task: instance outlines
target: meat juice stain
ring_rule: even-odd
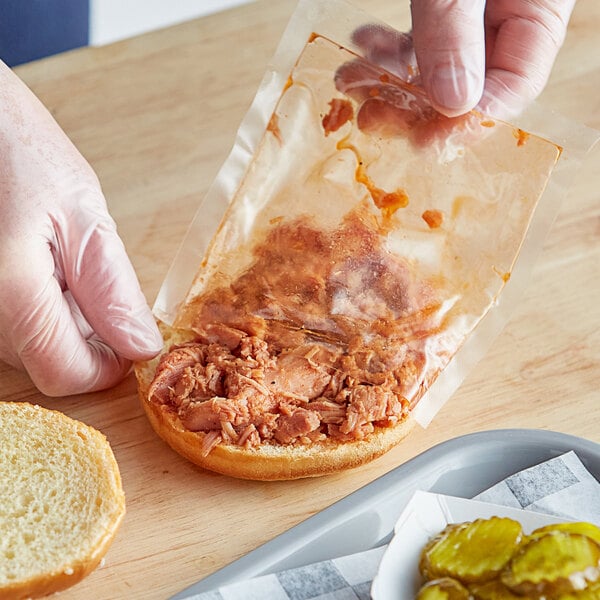
[[[400,208],[405,208],[409,202],[408,196],[404,190],[399,189],[393,192],[388,192],[376,186],[368,175],[363,164],[359,162],[355,173],[356,181],[363,184],[368,190],[374,202],[375,206],[381,210],[383,217],[387,219],[391,218],[396,211]]]
[[[274,111],[271,117],[267,126],[267,131],[270,131],[278,141],[281,145],[283,143],[279,126],[279,117]]]
[[[326,136],[338,130],[346,123],[352,120],[354,115],[353,105],[348,100],[344,99],[334,98],[329,102],[330,110],[322,119],[322,125]]]
[[[514,136],[517,140],[517,146],[522,147],[520,146],[526,145],[525,144],[530,136],[530,134],[526,132],[521,129],[516,129],[512,131]]]
[[[421,215],[424,221],[426,222],[430,229],[436,229],[442,226],[443,220],[443,214],[440,210],[434,209],[426,210]]]
[[[290,74],[287,79],[282,91],[282,93],[284,92],[292,86],[294,82],[292,77]]]
[[[361,157],[356,147],[344,139],[338,142],[336,148],[339,150],[349,150],[354,154],[357,161],[357,167],[355,171],[355,178],[357,182],[363,184],[367,189],[376,207],[381,210],[382,215],[385,220],[389,220],[395,213],[398,209],[407,207],[409,203],[409,198],[406,192],[400,188],[392,192],[388,192],[376,186],[368,174]]]
[[[498,269],[494,266],[492,267],[495,273],[502,279],[504,283],[508,282],[511,276],[511,272],[503,272]]]
[[[465,205],[476,201],[475,199],[469,196],[456,196],[452,204],[451,217],[454,221],[463,209]]]

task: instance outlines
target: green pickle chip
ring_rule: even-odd
[[[419,568],[426,579],[446,576],[455,578],[463,583],[482,582],[495,578],[501,573],[519,546],[523,537],[521,525],[517,521],[507,518],[493,517],[489,519],[480,519],[470,522],[450,525],[426,545],[422,553]]]
[[[584,590],[573,592],[566,594],[561,594],[557,596],[557,600],[600,600],[600,582],[592,583]]]
[[[586,589],[590,584],[600,579],[600,545],[585,535],[556,529],[527,543],[515,556],[501,578],[504,584],[517,593],[523,595],[554,597]]]
[[[461,583],[454,579],[446,577],[432,580],[425,583],[420,589],[417,595],[417,600],[470,600],[471,596],[468,591]]]
[[[600,545],[600,527],[588,522],[566,522],[548,525],[534,530],[528,537],[528,539],[533,539],[554,531],[560,531],[584,535],[590,538]]]
[[[526,597],[513,593],[509,588],[504,585],[500,579],[494,579],[483,583],[473,584],[469,585],[469,590],[474,598],[477,600],[527,600]]]

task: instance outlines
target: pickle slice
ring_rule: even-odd
[[[494,579],[485,583],[471,584],[468,589],[476,600],[527,600],[527,598],[521,595],[517,595],[504,585],[500,579]]]
[[[533,539],[554,531],[562,531],[570,533],[574,533],[584,535],[590,538],[600,545],[600,527],[588,522],[566,522],[564,523],[560,523],[548,525],[534,530],[528,537],[528,539]]]
[[[432,580],[425,583],[420,589],[415,600],[471,600],[470,592],[457,580],[446,577],[437,579]]]
[[[522,528],[519,522],[508,518],[493,517],[489,519],[478,519],[472,522],[450,525],[428,543],[422,552],[419,567],[426,580],[446,576],[453,577],[464,583],[481,582],[496,578],[505,567],[518,548],[523,536]]]
[[[589,587],[584,590],[570,593],[568,594],[562,594],[557,597],[557,600],[600,600],[600,583],[592,583]]]
[[[600,545],[587,536],[556,530],[527,543],[513,559],[501,578],[504,584],[518,594],[552,597],[585,589],[591,583],[600,579]]]

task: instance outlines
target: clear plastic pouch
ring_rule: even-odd
[[[301,0],[254,101],[239,130],[235,145],[201,205],[153,307],[157,318],[174,327],[194,330],[203,340],[231,347],[241,335],[254,335],[267,342],[271,354],[279,360],[300,348],[316,347],[342,378],[362,377],[366,386],[388,385],[425,427],[482,355],[503,326],[526,283],[527,275],[580,160],[596,138],[595,133],[545,113],[537,106],[512,125],[475,112],[452,120],[435,113],[420,89],[365,59],[352,41],[352,32],[374,20],[342,1]]]

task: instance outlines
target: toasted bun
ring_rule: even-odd
[[[99,432],[58,412],[25,403],[0,402],[0,597],[4,599],[36,598],[62,590],[78,582],[97,566],[105,554],[125,513],[125,503],[118,466],[106,438]]]
[[[202,456],[202,444],[205,434],[201,432],[193,432],[184,428],[176,414],[163,405],[150,401],[148,394],[159,357],[149,361],[137,363],[135,369],[141,403],[154,430],[174,450],[192,462],[206,469],[238,478],[257,480],[284,480],[325,475],[362,465],[385,453],[402,440],[413,427],[414,422],[411,416],[394,427],[378,428],[369,436],[361,440],[341,443],[331,440],[304,445],[286,445],[264,444],[255,448],[248,448],[227,444],[219,444],[206,456]],[[165,342],[165,349],[195,338],[189,331],[171,329],[163,323],[159,323]]]

